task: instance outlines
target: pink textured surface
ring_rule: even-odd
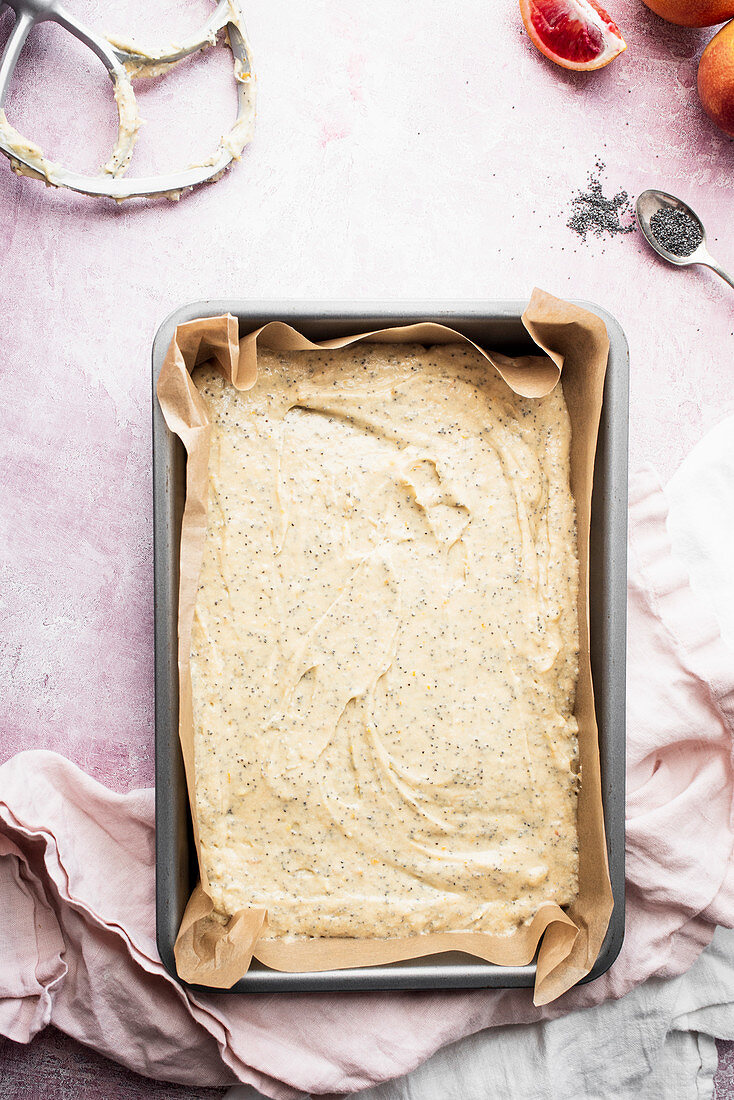
[[[0,1096],[9,1100],[68,1100],[72,1096],[84,1100],[149,1100],[153,1097],[157,1100],[219,1100],[226,1090],[220,1088],[195,1088],[142,1078],[69,1038],[53,1028],[49,1028],[33,1043],[23,1046],[0,1038]]]
[[[0,402],[4,415],[0,470],[3,632],[0,641],[0,742],[4,756],[29,747],[55,748],[116,790],[152,784],[152,616],[149,347],[156,326],[180,302],[203,297],[526,297],[534,283],[557,294],[595,299],[616,314],[628,333],[632,355],[631,461],[651,460],[665,478],[706,430],[734,408],[731,372],[734,297],[712,274],[664,268],[636,235],[583,244],[565,227],[569,200],[599,155],[606,162],[609,189],[660,186],[689,198],[708,226],[711,248],[724,264],[734,268],[732,171],[734,146],[702,116],[695,95],[696,61],[708,33],[668,27],[635,0],[619,0],[613,10],[630,47],[611,67],[591,76],[562,73],[539,57],[521,30],[515,0],[357,4],[298,0],[284,8],[255,0],[246,7],[259,78],[260,108],[256,141],[225,180],[180,202],[117,207],[49,191],[0,167],[0,262],[4,291]],[[108,85],[55,28],[38,30],[7,108],[11,121],[25,122],[55,156],[84,138],[91,146],[68,157],[82,167],[102,161],[113,115]],[[155,139],[181,164],[212,144],[219,106],[232,110],[226,63],[214,53],[140,96],[148,123],[136,162],[143,171],[163,163]],[[207,0],[167,1],[154,9],[139,0],[122,0],[112,13],[98,0],[68,0],[75,13],[102,28],[160,41],[164,16],[174,36],[211,9]],[[63,111],[46,118],[37,79],[43,72],[54,82],[50,102]]]
[[[731,1100],[734,1096],[734,1042],[716,1041],[719,1054],[719,1062],[718,1069],[715,1079],[715,1093],[714,1100]]]

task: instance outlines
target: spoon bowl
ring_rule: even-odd
[[[708,251],[704,226],[700,219],[688,204],[677,197],[657,189],[648,189],[640,194],[636,202],[636,215],[638,224],[649,245],[661,258],[674,265],[680,267],[701,264],[708,267],[715,272],[731,286],[734,287],[734,279],[713,259]],[[684,214],[700,231],[701,239],[698,245],[688,254],[680,255],[668,250],[656,235],[652,226],[652,220],[656,213],[666,209],[675,210]]]

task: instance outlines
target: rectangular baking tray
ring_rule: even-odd
[[[288,322],[314,341],[428,320],[444,323],[486,348],[516,356],[536,349],[521,322],[525,301],[400,302],[346,302],[252,301],[233,299],[194,302],[177,310],[160,326],[153,344],[153,454],[155,647],[156,888],[157,943],[164,966],[177,980],[173,948],[183,912],[198,876],[187,790],[178,733],[177,621],[180,531],[185,491],[185,449],[165,425],[154,387],[177,325],[201,317],[229,313],[238,318],[241,336],[275,319]],[[606,310],[586,301],[576,303],[603,318],[610,336],[610,350],[594,476],[590,553],[590,596],[591,658],[600,743],[603,806],[614,907],[607,934],[592,970],[583,981],[590,981],[607,970],[619,953],[624,935],[626,581],[629,356],[626,338],[620,325]],[[524,987],[534,985],[536,964],[513,967],[494,965],[457,951],[387,965],[298,974],[275,971],[254,960],[248,972],[231,991],[256,993],[453,988]]]

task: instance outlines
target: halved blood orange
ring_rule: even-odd
[[[574,70],[593,70],[605,66],[626,49],[626,44],[617,26],[606,11],[594,0],[520,0],[520,8],[525,28],[536,47],[551,60],[563,67]]]

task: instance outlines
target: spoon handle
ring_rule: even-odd
[[[708,267],[721,277],[726,282],[732,287],[734,288],[734,278],[723,269],[712,257],[707,260],[700,261],[704,264],[703,265]]]

